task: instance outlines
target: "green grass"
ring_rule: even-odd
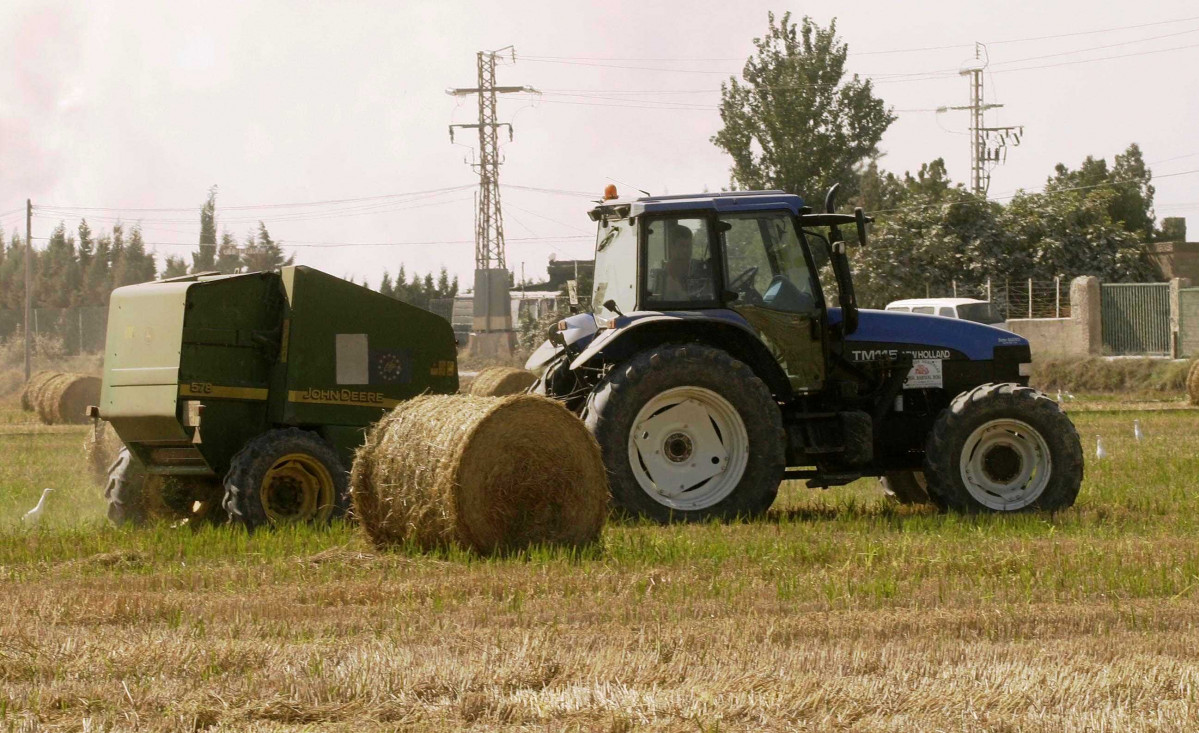
[[[476,729],[681,730],[839,729],[852,730],[1183,730],[1199,726],[1199,627],[1199,411],[1132,412],[1112,404],[1106,412],[1072,414],[1089,460],[1077,507],[1054,514],[958,516],[888,503],[872,479],[825,492],[790,483],[763,521],[691,526],[609,525],[601,546],[578,554],[543,547],[506,558],[480,558],[461,552],[375,554],[352,525],[246,533],[230,527],[119,529],[105,523],[103,501],[83,468],[83,428],[44,430],[1,411],[0,415],[0,730],[46,725],[157,730],[214,726],[227,729]],[[47,485],[55,487],[41,527],[26,528],[19,519]],[[1109,458],[1094,461],[1095,436],[1102,435]],[[1134,417],[1147,433],[1143,443],[1133,440]]]

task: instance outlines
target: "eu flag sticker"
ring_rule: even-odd
[[[370,384],[406,384],[412,381],[412,361],[410,352],[406,350],[370,350]]]

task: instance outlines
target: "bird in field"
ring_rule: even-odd
[[[22,521],[28,524],[37,524],[40,520],[47,497],[54,490],[51,488],[45,488],[38,503],[34,508],[25,513]]]
[[[1143,439],[1144,435],[1140,424],[1139,419],[1134,419],[1134,435],[1135,439],[1139,442]]]
[[[1063,401],[1062,397],[1062,393],[1061,389],[1058,389],[1057,392],[1056,396],[1056,400],[1060,405]]]
[[[1096,451],[1096,460],[1102,460],[1106,457],[1107,453],[1103,445],[1101,436],[1097,436]]]

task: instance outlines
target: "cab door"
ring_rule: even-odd
[[[720,215],[719,221],[725,297],[736,296],[728,305],[754,327],[763,343],[769,348],[796,392],[818,391],[823,388],[826,375],[823,338],[824,303],[819,287],[791,216],[786,212],[754,212]]]

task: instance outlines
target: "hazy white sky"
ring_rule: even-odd
[[[6,0],[0,6],[0,226],[24,229],[24,199],[41,206],[107,207],[88,213],[94,227],[139,220],[158,255],[189,253],[198,237],[198,209],[210,185],[219,184],[218,221],[241,238],[260,218],[302,263],[377,285],[383,269],[426,272],[444,265],[469,282],[473,264],[471,189],[301,207],[233,208],[376,197],[474,185],[472,135],[463,131],[451,145],[446,125],[476,119],[474,100],[448,97],[445,88],[476,84],[475,51],[516,45],[517,63],[499,68],[499,83],[534,85],[544,97],[505,99],[500,114],[515,125],[515,141],[505,144],[501,184],[597,194],[613,179],[658,193],[721,188],[728,183],[728,159],[708,141],[718,129],[719,82],[738,72],[755,36],[765,33],[768,10],[837,20],[854,71],[877,77],[877,91],[900,115],[883,140],[883,167],[900,173],[941,155],[955,180],[969,180],[965,112],[935,113],[932,108],[968,102],[967,81],[955,73],[978,40],[988,44],[987,99],[1006,106],[988,115],[988,124],[1024,124],[1025,138],[994,173],[990,194],[1001,198],[1018,188],[1039,189],[1057,161],[1075,166],[1088,154],[1109,158],[1137,141],[1156,173],[1158,216],[1188,216],[1198,231],[1199,161],[1199,5],[1193,0],[1159,0],[1133,5],[1084,1],[783,3],[779,2],[395,2],[65,2]],[[593,229],[586,217],[587,197],[508,188],[503,191],[509,267],[536,279],[551,252],[562,258],[591,256]],[[74,226],[78,217],[49,212],[34,219],[34,237],[45,237],[61,217]],[[393,244],[331,248],[299,245],[336,242]]]

